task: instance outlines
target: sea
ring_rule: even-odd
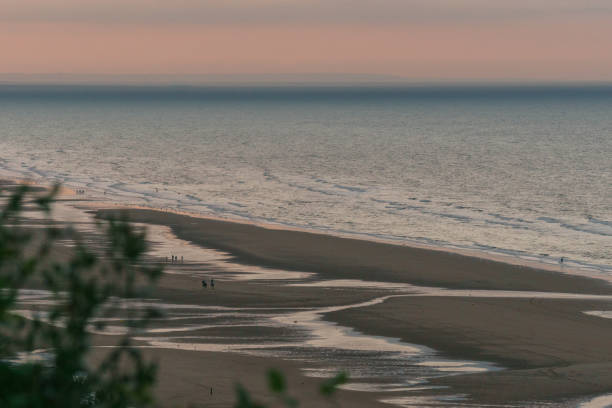
[[[58,182],[91,198],[123,204],[186,212],[198,215],[409,245],[420,245],[490,257],[557,266],[561,265],[611,277],[612,273],[612,85],[487,85],[456,85],[188,86],[0,85],[0,176],[44,182]]]

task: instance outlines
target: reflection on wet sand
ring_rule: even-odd
[[[432,348],[401,341],[397,338],[364,334],[352,328],[324,320],[326,314],[343,310],[365,308],[382,303],[391,298],[432,296],[451,297],[612,300],[612,296],[564,293],[488,290],[463,290],[416,286],[408,284],[347,279],[323,280],[314,273],[276,269],[237,263],[229,253],[201,247],[175,237],[169,227],[147,226],[153,246],[149,255],[156,263],[173,253],[185,259],[185,263],[168,265],[166,271],[167,275],[182,275],[199,279],[203,277],[213,278],[220,283],[219,290],[223,290],[223,282],[236,281],[256,281],[282,290],[286,287],[319,288],[323,291],[329,288],[344,289],[359,293],[374,289],[383,295],[377,295],[368,300],[337,306],[301,307],[235,307],[168,302],[159,299],[119,300],[123,309],[136,309],[154,306],[164,311],[164,317],[152,321],[151,327],[136,334],[141,347],[166,349],[227,352],[286,359],[303,362],[305,375],[315,377],[328,377],[340,370],[349,371],[352,381],[343,388],[363,392],[381,392],[390,394],[381,401],[405,407],[440,406],[474,406],[452,390],[428,385],[428,379],[443,376],[501,370],[503,368],[487,362],[444,359]],[[34,310],[44,309],[53,299],[45,291],[24,291],[20,299],[22,316],[32,318]],[[108,325],[102,330],[90,327],[92,333],[111,336],[126,333],[125,320],[118,316],[101,319]],[[86,224],[86,216],[79,227],[88,232],[96,231],[92,224]],[[315,368],[308,366],[310,362],[319,362],[323,365]],[[604,318],[606,312],[586,312]],[[425,391],[436,391],[435,396],[422,396]],[[70,211],[66,209],[65,218],[70,219]],[[543,403],[537,406],[551,406]]]
[[[348,305],[311,308],[257,308],[213,306],[166,303],[159,300],[121,300],[121,308],[135,309],[154,306],[164,311],[164,316],[153,321],[151,327],[138,333],[136,339],[143,347],[152,348],[222,352],[231,352],[304,361],[326,361],[326,367],[305,370],[306,376],[327,377],[341,369],[349,371],[353,380],[343,388],[363,392],[385,392],[394,395],[383,401],[405,407],[418,406],[471,406],[460,403],[460,395],[433,398],[411,395],[415,392],[435,389],[427,385],[427,379],[443,375],[452,375],[497,370],[502,368],[485,362],[448,360],[439,357],[435,351],[426,347],[407,343],[389,337],[365,335],[349,327],[344,327],[322,319],[326,313],[375,305],[396,297],[423,296],[460,296],[580,299],[603,298],[599,296],[577,294],[500,291],[462,291],[434,288],[422,288],[410,285],[401,288],[392,283],[389,288],[391,294]],[[20,295],[21,315],[31,319],[35,314],[27,308],[37,309],[53,301],[49,293],[42,291],[25,291]],[[120,317],[100,318],[108,324],[102,331],[91,327],[92,334],[123,335],[127,330]],[[330,286],[340,285],[359,289],[363,282],[330,282]],[[384,282],[372,282],[378,288],[386,287]],[[325,280],[311,284],[325,287]],[[44,311],[36,314],[44,320]],[[271,329],[262,334],[261,328]],[[299,285],[311,285],[304,282]],[[611,296],[602,296],[609,300]]]

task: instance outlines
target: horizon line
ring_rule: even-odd
[[[428,86],[501,86],[561,86],[612,85],[612,80],[593,79],[497,78],[493,79],[455,78],[410,78],[392,75],[355,73],[313,73],[295,74],[281,73],[259,74],[85,74],[63,73],[36,73],[32,74],[12,73],[0,73],[0,85],[26,86],[30,85],[65,86],[149,86],[169,87],[244,86],[357,86],[405,86],[409,87]]]

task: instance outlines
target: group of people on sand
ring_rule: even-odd
[[[83,189],[77,189],[76,192],[76,194],[85,194],[85,190]]]
[[[207,283],[206,279],[205,279],[201,281],[202,285],[203,288],[207,288],[209,285],[210,287],[212,289],[216,288],[215,287],[215,283],[213,278],[211,278],[209,284]]]
[[[183,264],[184,262],[184,258],[182,255],[180,258],[180,263],[177,255],[171,255],[171,263],[179,263]],[[168,263],[168,257],[166,257],[166,263]]]
[[[201,281],[202,287],[205,288],[211,287],[209,288],[213,289],[215,288],[215,282],[213,278],[210,278],[209,282],[205,279]],[[176,255],[171,254],[170,261],[171,263],[176,264],[180,263],[181,264],[185,263],[184,262],[184,257],[180,255],[180,260],[179,262],[179,257]],[[166,263],[168,263],[169,261],[168,257],[166,257]]]

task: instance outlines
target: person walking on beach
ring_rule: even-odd
[[[203,288],[207,288],[207,285],[206,280],[203,280],[201,281],[202,285]]]
[[[214,279],[211,278],[210,283],[211,289],[214,289],[215,284],[214,283]]]

